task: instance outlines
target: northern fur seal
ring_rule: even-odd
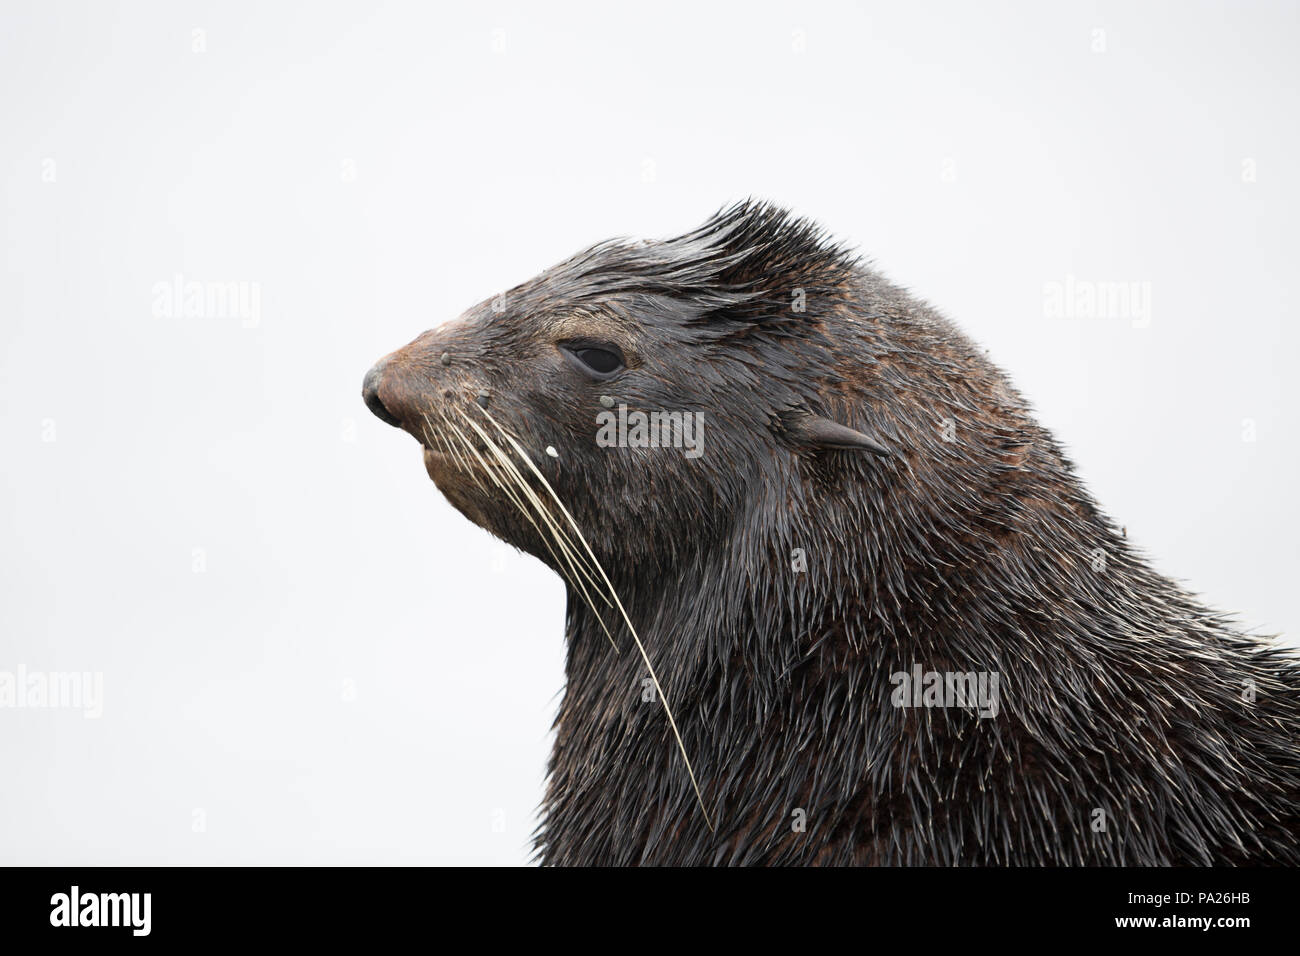
[[[568,582],[566,685],[536,848],[544,864],[1215,864],[1300,862],[1300,667],[1292,656],[1245,635],[1147,564],[1089,496],[1068,460],[1003,374],[951,324],[790,213],[752,200],[718,213],[701,227],[669,241],[600,243],[392,353],[365,376],[364,399],[376,415],[420,440],[429,474],[453,505],[476,523],[548,564]],[[699,455],[672,446],[690,422],[701,423]]]

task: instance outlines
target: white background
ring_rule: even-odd
[[[939,4],[558,4],[6,3],[0,28],[1,440],[0,669],[103,672],[103,718],[66,710],[0,710],[0,863],[524,862],[541,792],[550,723],[562,683],[562,585],[539,564],[512,553],[456,514],[424,476],[417,443],[369,416],[358,395],[369,364],[428,328],[600,238],[678,234],[727,202],[754,194],[811,215],[957,321],[1003,365],[1073,455],[1094,494],[1160,567],[1260,631],[1299,635],[1296,478],[1298,9],[1293,3]],[[1044,285],[1065,280],[1150,283],[1151,323],[1045,317]],[[184,280],[257,284],[259,318],[156,316],[154,286]]]

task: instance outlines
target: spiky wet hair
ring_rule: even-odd
[[[610,296],[663,296],[692,305],[701,319],[719,321],[759,321],[789,314],[791,290],[802,289],[807,297],[820,301],[839,294],[861,262],[848,247],[833,240],[821,226],[771,203],[747,199],[719,210],[699,227],[667,240],[612,239],[594,245],[556,267],[542,277],[566,291],[572,301],[598,301]]]

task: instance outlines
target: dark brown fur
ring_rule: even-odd
[[[569,580],[567,679],[536,850],[545,864],[1182,864],[1300,862],[1300,671],[1294,658],[1246,635],[1148,565],[1090,498],[1062,451],[1000,371],[949,322],[822,237],[814,227],[766,204],[742,203],[674,241],[602,243],[419,339],[381,363],[366,380],[370,407],[426,444],[429,473],[454,505],[478,524],[545,561]],[[620,649],[613,649],[553,545],[469,463],[452,456],[446,425],[477,413],[476,399],[516,437],[570,510],[608,574],[653,662],[700,785],[708,826],[660,701],[643,699],[647,669],[616,613],[602,614]],[[596,448],[601,395],[636,409],[704,411],[706,452],[695,461],[672,449]],[[999,674],[1001,712],[984,720],[965,707],[906,709],[892,706],[890,675],[913,668]],[[561,358],[556,344],[574,339],[616,343],[628,367],[610,381],[592,381]],[[852,427],[869,445],[833,448],[812,422]]]

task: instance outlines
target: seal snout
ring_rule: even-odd
[[[432,357],[444,352],[445,346],[431,333],[426,333],[414,342],[380,359],[365,375],[362,387],[362,397],[368,409],[381,421],[407,432],[425,446],[435,441],[435,422],[447,410],[464,402],[475,387],[482,391],[481,385],[456,374],[459,370],[447,370]]]
[[[388,358],[380,361],[367,372],[364,379],[362,393],[365,404],[376,417],[394,427],[401,427],[401,422],[385,405],[380,394],[380,388],[385,368],[388,364]]]

